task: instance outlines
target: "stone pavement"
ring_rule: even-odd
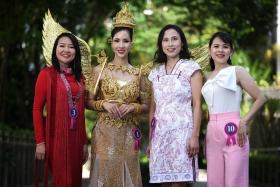
[[[199,175],[198,182],[194,184],[191,185],[191,187],[207,187],[207,175],[206,170],[200,169],[199,171]],[[84,165],[83,172],[83,187],[88,187],[89,183],[89,163],[87,163]],[[160,185],[144,184],[143,187],[160,187]],[[257,186],[251,186],[250,184],[250,187],[259,187]]]

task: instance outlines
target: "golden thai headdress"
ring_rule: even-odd
[[[43,42],[43,54],[46,61],[46,66],[51,66],[52,64],[52,52],[55,40],[61,33],[65,32],[72,33],[66,29],[54,20],[49,10],[48,10],[44,17],[43,24],[42,36]],[[85,85],[87,90],[90,90],[92,87],[91,78],[92,74],[91,61],[91,53],[90,48],[86,42],[80,38],[76,36],[75,37],[77,38],[81,52],[81,63],[83,75],[85,76]]]
[[[134,20],[134,18],[129,9],[128,4],[129,3],[125,2],[120,10],[113,19],[113,28],[118,27],[127,27],[133,29],[135,25]],[[96,82],[95,80],[95,85],[92,91],[93,95],[96,95],[97,87],[99,83],[101,76],[102,73],[108,61],[108,58],[104,50],[102,50],[99,55],[94,55],[97,57],[97,61],[100,65],[101,63],[101,70],[98,76]]]
[[[135,25],[134,18],[129,9],[128,4],[129,3],[125,2],[121,9],[116,15],[113,19],[113,25],[114,29],[116,27],[127,27],[133,29]]]

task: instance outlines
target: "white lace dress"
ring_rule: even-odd
[[[154,98],[156,105],[155,115],[154,116],[156,120],[155,127],[152,134],[149,169],[150,167],[150,183],[178,182],[189,181],[195,181],[197,177],[198,172],[197,157],[193,158],[189,158],[187,154],[187,146],[192,133],[193,129],[192,98],[190,79],[194,72],[200,69],[200,66],[192,60],[185,60],[181,59],[177,63],[170,74],[166,74],[165,64],[159,66],[152,70],[149,76],[149,80],[151,81],[153,86]]]

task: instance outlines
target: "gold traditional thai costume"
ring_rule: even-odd
[[[138,151],[135,146],[134,132],[138,125],[137,115],[141,112],[141,104],[148,104],[149,100],[149,92],[150,88],[145,68],[140,68],[120,66],[109,63],[105,67],[102,73],[102,77],[98,83],[97,99],[94,107],[98,111],[96,124],[92,134],[92,150],[90,186],[122,187],[124,186],[129,187],[133,186],[135,187],[142,186],[140,168],[138,157]],[[135,109],[133,113],[128,114],[122,118],[115,118],[102,108],[102,103],[106,101],[109,102],[116,102],[120,104],[125,103],[129,103],[135,105]],[[113,75],[123,73],[124,79],[117,78]]]
[[[92,149],[91,160],[90,187],[141,187],[142,183],[139,160],[138,159],[140,131],[138,127],[138,118],[144,105],[148,105],[149,99],[150,84],[147,78],[149,64],[140,68],[136,68],[130,65],[124,66],[107,63],[107,57],[102,52],[98,59],[100,65],[94,68],[94,79],[95,87],[93,93],[94,101],[91,105],[94,110],[98,111],[96,124],[92,133]],[[131,104],[135,107],[133,111],[120,118],[112,115],[103,108],[103,102],[109,102],[116,103],[120,106],[123,104]],[[114,19],[114,27],[124,27],[133,28],[134,25],[133,18],[128,9],[127,3]]]

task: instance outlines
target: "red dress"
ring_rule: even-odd
[[[81,187],[82,182],[83,145],[87,144],[85,128],[84,107],[84,87],[83,80],[81,81],[82,93],[76,104],[78,110],[78,114],[76,126],[76,129],[70,129],[70,123],[68,99],[66,88],[58,72],[53,67],[49,67],[43,69],[39,74],[36,83],[33,110],[33,118],[36,144],[44,142],[46,143],[45,174],[44,181],[46,185],[48,169],[50,168],[52,179],[52,187]],[[64,73],[69,84],[73,95],[77,95],[80,91],[80,89],[74,75],[69,73]],[[46,119],[44,120],[43,114],[44,106],[46,106]]]

